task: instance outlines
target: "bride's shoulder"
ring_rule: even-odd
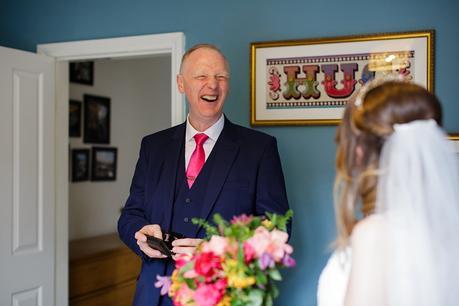
[[[353,247],[360,244],[374,243],[378,240],[380,242],[384,240],[385,234],[387,231],[387,223],[386,218],[382,215],[376,214],[367,217],[358,222],[354,227],[352,231],[351,238],[351,243]]]

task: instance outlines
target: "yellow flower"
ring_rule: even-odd
[[[225,295],[216,306],[231,306],[231,300],[230,296],[226,295]]]
[[[233,259],[227,259],[223,264],[223,270],[227,273],[228,287],[238,288],[242,289],[251,286],[257,282],[255,278],[251,276],[247,276],[245,273],[245,267],[241,265],[238,265],[238,261]]]
[[[224,270],[227,272],[233,270],[237,270],[238,263],[237,260],[229,258],[228,258],[224,261],[223,266]]]
[[[179,272],[176,268],[176,270],[174,270],[171,276],[171,280],[174,282],[178,280],[178,276]]]
[[[169,296],[172,297],[173,297],[180,288],[181,286],[180,282],[178,280],[178,270],[174,270],[174,271],[171,276],[171,281],[172,281],[171,285],[169,289]]]
[[[256,280],[255,278],[251,276],[239,275],[229,275],[228,278],[228,285],[231,287],[241,289],[252,286],[254,283],[255,285]]]
[[[269,229],[271,229],[273,225],[271,221],[268,219],[266,219],[262,221],[262,225],[265,227]]]

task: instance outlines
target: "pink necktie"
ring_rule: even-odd
[[[192,154],[186,171],[186,175],[189,188],[191,188],[195,180],[203,166],[205,161],[205,152],[203,146],[204,142],[208,139],[208,135],[201,133],[194,135],[196,145],[195,149]]]

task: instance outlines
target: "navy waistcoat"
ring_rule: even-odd
[[[172,231],[183,234],[187,237],[186,233],[191,233],[196,232],[197,225],[194,225],[191,220],[195,217],[200,217],[202,209],[202,204],[205,197],[211,170],[214,162],[212,158],[208,158],[191,188],[188,187],[185,171],[184,154],[184,149],[182,148],[180,163],[176,177],[175,192],[172,216],[171,229]],[[188,237],[192,239],[197,237]]]

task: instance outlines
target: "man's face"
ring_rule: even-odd
[[[229,87],[229,72],[224,57],[213,49],[205,48],[200,48],[191,53],[185,60],[183,64],[181,74],[177,76],[178,88],[180,92],[185,94],[189,103],[189,116],[190,122],[194,125],[205,125],[212,124],[220,118]]]

